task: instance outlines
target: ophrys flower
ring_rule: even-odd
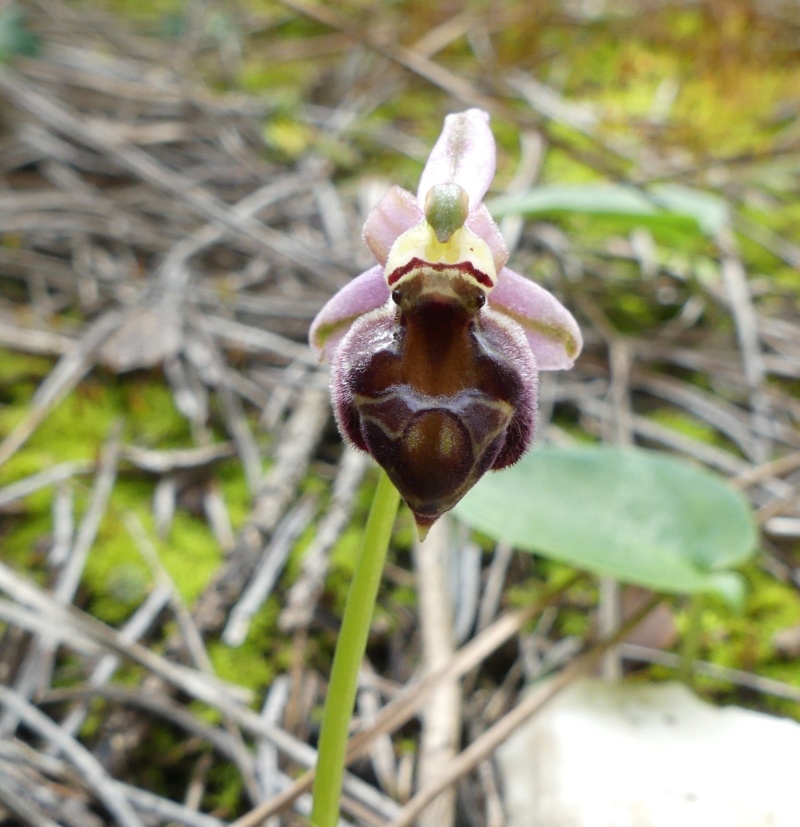
[[[370,453],[386,472],[412,510],[421,534],[443,513],[452,508],[485,472],[513,464],[529,447],[535,432],[538,371],[570,368],[583,345],[579,329],[572,316],[550,292],[505,267],[508,253],[499,230],[482,201],[495,171],[495,146],[486,112],[474,108],[448,117],[424,169],[416,196],[393,186],[369,215],[364,228],[364,239],[380,263],[354,279],[324,306],[310,327],[311,346],[330,360],[334,410],[341,433],[357,447]]]

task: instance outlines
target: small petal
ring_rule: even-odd
[[[489,124],[489,114],[479,109],[470,109],[464,112],[448,115],[445,119],[444,128],[429,157],[420,179],[417,198],[419,204],[423,206],[428,192],[435,184],[456,183],[468,193],[470,211],[476,210],[494,178],[496,155],[495,143]]]
[[[493,219],[485,205],[481,203],[468,217],[466,223],[467,228],[486,243],[492,254],[496,271],[500,272],[507,262],[509,255],[507,247],[498,226]]]
[[[364,225],[363,234],[364,241],[381,264],[385,264],[392,246],[398,237],[423,219],[424,215],[422,210],[411,193],[398,186],[393,186],[371,211]]]
[[[494,289],[489,296],[489,304],[492,309],[506,315],[522,327],[530,347],[536,359],[538,370],[555,370],[571,368],[582,348],[582,337],[577,323],[572,315],[550,292],[507,268],[503,268],[500,272]]]
[[[376,265],[349,282],[328,301],[314,319],[309,334],[310,345],[318,355],[330,361],[339,343],[358,318],[386,303],[390,295],[385,279],[383,266]]]

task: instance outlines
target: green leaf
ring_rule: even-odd
[[[8,62],[11,58],[17,55],[31,56],[37,53],[40,43],[39,38],[33,33],[28,30],[23,13],[16,3],[11,3],[4,9],[0,10],[0,63]]]
[[[728,570],[746,560],[756,549],[757,533],[751,510],[745,498],[712,474],[674,458],[640,449],[595,446],[565,449],[544,446],[529,453],[516,466],[485,476],[454,510],[462,521],[498,540],[506,540],[518,548],[556,559],[601,575],[607,575],[659,591],[682,593],[715,592],[735,604],[743,594],[741,578]]]
[[[651,192],[646,193],[636,188],[613,184],[592,183],[590,184],[541,186],[515,194],[490,200],[487,205],[494,215],[521,214],[531,216],[556,216],[562,214],[576,213],[602,216],[629,224],[645,226],[657,229],[688,229],[712,236],[721,228],[729,223],[729,210],[725,201],[712,194],[677,185],[664,185],[653,188]]]

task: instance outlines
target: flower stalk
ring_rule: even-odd
[[[312,827],[337,827],[346,749],[350,722],[355,703],[358,677],[365,651],[380,582],[390,539],[400,499],[399,494],[385,473],[381,472],[364,532],[358,559],[349,591],[335,653],[325,706],[318,748],[317,769],[313,789],[313,803],[311,821]]]

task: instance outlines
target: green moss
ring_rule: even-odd
[[[162,562],[178,587],[185,600],[192,602],[205,587],[219,564],[220,551],[205,524],[181,512],[176,515],[171,536],[165,544],[156,541],[149,506],[152,495],[152,484],[144,479],[118,479],[83,572],[82,587],[90,598],[92,612],[107,623],[119,624],[142,602],[152,582],[150,571],[125,525],[123,515],[130,509],[137,514],[158,548]],[[27,498],[25,518],[7,523],[4,539],[4,557],[36,569],[48,545],[52,524],[52,491],[45,490]],[[82,519],[88,504],[90,493],[88,482],[74,483],[76,520]]]
[[[800,205],[794,199],[794,194],[784,203],[776,203],[772,209],[758,208],[751,206],[746,206],[742,209],[742,213],[759,224],[788,239],[797,239],[800,235]]]
[[[681,434],[703,443],[731,448],[732,446],[718,431],[706,423],[679,410],[660,408],[651,414],[649,418],[658,423]]]
[[[360,546],[362,526],[351,524],[342,534],[335,544],[330,555],[330,566],[332,572],[349,578],[354,571]]]
[[[782,582],[760,568],[756,560],[743,569],[748,582],[744,610],[736,613],[720,601],[710,598],[702,618],[702,647],[700,657],[713,663],[730,668],[753,672],[761,676],[788,683],[800,688],[800,666],[794,662],[786,662],[777,655],[773,643],[773,637],[778,631],[800,624],[800,606],[793,584]],[[740,690],[725,681],[706,679],[698,681],[698,686],[709,694],[739,702]],[[796,716],[796,704],[762,696],[760,700],[767,708]],[[687,620],[686,614],[679,614],[677,620],[679,630],[684,630]]]
[[[159,548],[159,555],[162,563],[178,588],[182,597],[187,604],[191,605],[203,591],[220,565],[222,558],[221,552],[213,535],[207,525],[202,521],[182,511],[177,511],[169,535]]]
[[[204,807],[219,817],[230,818],[241,811],[241,801],[243,794],[243,785],[241,775],[238,769],[226,763],[216,762],[209,776],[209,784]]]
[[[141,22],[159,21],[169,17],[182,16],[186,6],[186,0],[100,0],[99,5],[126,19]]]
[[[259,95],[269,94],[271,106],[278,112],[293,112],[302,101],[303,89],[311,87],[318,76],[318,68],[306,65],[293,63],[279,65],[249,60],[244,64],[238,79],[238,84],[244,91]]]
[[[238,647],[231,647],[219,642],[209,643],[208,651],[215,673],[224,680],[258,691],[263,691],[275,677],[276,665],[269,656],[269,650],[265,650],[260,641],[250,639]]]
[[[345,594],[355,567],[360,547],[362,533],[371,506],[378,474],[377,469],[373,468],[366,474],[365,479],[359,489],[350,522],[332,548],[330,556],[330,571],[328,587],[337,593],[341,591]],[[398,544],[396,524],[393,542],[393,548]]]
[[[417,593],[416,588],[408,586],[397,586],[392,591],[392,603],[398,607],[408,609],[415,610],[418,604]]]
[[[125,379],[93,374],[49,414],[21,451],[0,472],[0,481],[5,484],[68,460],[92,460],[97,456],[114,423],[124,417],[126,439],[137,444],[162,448],[190,444],[187,424],[174,407],[169,389],[146,373]],[[90,597],[93,612],[104,621],[115,624],[123,621],[142,601],[152,577],[123,521],[125,511],[136,512],[152,538],[156,538],[150,510],[154,484],[148,476],[127,476],[123,467],[113,490],[110,505],[102,521],[97,539],[84,568],[82,587]],[[181,511],[177,512],[168,542],[156,543],[164,565],[186,601],[191,603],[204,589],[221,560],[217,544],[204,522]],[[4,540],[4,555],[25,565],[37,565],[32,551],[46,548],[52,527],[52,489],[44,489],[25,499],[26,517],[7,525]],[[76,520],[80,520],[88,504],[92,480],[85,477],[73,479]],[[228,496],[242,514],[245,507],[240,493],[244,484],[230,476]]]
[[[271,596],[252,618],[246,639],[241,645],[233,647],[218,640],[208,641],[208,653],[215,673],[222,679],[250,689],[260,698],[277,675],[288,670],[292,662],[291,639],[278,629],[277,621],[283,606],[279,596]],[[206,710],[202,715],[216,721],[216,712]]]
[[[22,570],[37,572],[48,546],[52,526],[50,508],[38,498],[40,502],[35,506],[28,506],[26,511],[21,515],[4,517],[4,523],[1,536],[2,542],[2,559]]]
[[[170,388],[158,378],[145,374],[137,374],[129,379],[116,379],[113,403],[115,409],[126,415],[126,439],[136,444],[148,447],[157,447],[161,449],[183,447],[191,443],[191,431],[188,421],[176,410]]]
[[[142,445],[163,448],[185,446],[191,438],[188,423],[175,409],[169,388],[147,376],[126,380],[93,374],[54,408],[31,437],[22,452],[0,471],[0,480],[6,482],[44,469],[62,461],[94,459],[116,420],[124,419],[126,426],[124,439]],[[14,383],[14,394],[19,400],[0,410],[0,432],[7,433],[30,413],[28,407],[33,389],[24,383]]]
[[[288,559],[283,577],[283,582],[288,586],[294,582],[301,572],[303,560],[309,545],[316,536],[317,532],[317,527],[312,521],[300,535],[292,548]]]
[[[579,638],[585,638],[591,629],[590,619],[582,610],[567,609],[559,613],[559,628],[561,633],[565,636],[573,636]]]
[[[27,383],[34,382],[38,383],[45,378],[53,366],[52,360],[36,355],[7,350],[0,348],[0,386],[5,402],[11,401],[5,398],[6,394],[18,394],[16,383],[26,383],[26,388],[31,386]]]
[[[788,69],[772,68],[757,70],[746,66],[724,72],[715,67],[706,72],[695,73],[684,78],[674,112],[676,138],[695,148],[713,151],[717,154],[732,154],[769,149],[773,138],[770,124],[775,106],[782,98],[797,95],[800,90],[796,74]],[[741,117],[744,111],[748,117]]]

